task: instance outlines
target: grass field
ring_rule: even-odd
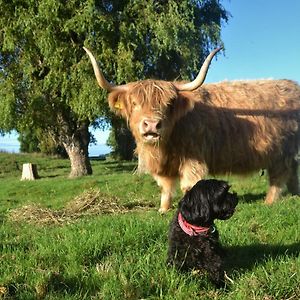
[[[262,203],[268,179],[258,173],[246,178],[224,177],[238,194],[240,201],[235,214],[230,220],[217,222],[222,243],[227,250],[226,274],[229,278],[226,290],[216,290],[206,277],[189,274],[181,274],[166,265],[168,227],[175,209],[162,216],[158,214],[159,200],[159,191],[151,177],[147,175],[134,175],[135,164],[110,161],[92,161],[94,175],[77,179],[68,179],[69,161],[35,155],[0,154],[0,299],[185,299],[230,299],[234,300],[257,299],[267,300],[290,299],[300,299],[300,224],[299,220],[300,202],[299,197],[285,196],[269,208]],[[23,162],[37,163],[40,179],[34,181],[20,181]],[[178,191],[175,202],[175,208],[180,196]]]

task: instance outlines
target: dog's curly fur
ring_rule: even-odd
[[[224,287],[224,277],[223,262],[224,252],[219,243],[219,235],[214,224],[214,219],[219,219],[224,220],[230,218],[233,214],[238,201],[237,194],[228,192],[230,187],[227,182],[218,180],[211,179],[198,181],[194,187],[189,191],[185,195],[179,203],[179,208],[174,217],[171,223],[169,234],[168,264],[173,265],[177,268],[184,271],[189,270],[206,271],[214,284],[218,287]],[[209,228],[207,233],[201,233],[195,236],[191,236],[184,232],[180,226],[178,219],[180,213],[185,221],[193,225]]]

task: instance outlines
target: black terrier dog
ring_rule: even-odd
[[[224,254],[218,240],[219,235],[214,223],[215,218],[223,220],[230,218],[234,213],[238,200],[236,193],[229,193],[229,186],[227,182],[218,180],[210,179],[212,180],[199,180],[191,190],[187,192],[179,204],[179,208],[174,218],[171,223],[169,234],[168,264],[172,265],[181,270],[185,270],[206,271],[214,284],[219,288],[224,287],[225,283],[224,279],[223,260]]]

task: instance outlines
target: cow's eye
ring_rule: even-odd
[[[167,108],[169,113],[173,113],[174,109],[174,105],[170,104],[170,106],[169,104]]]

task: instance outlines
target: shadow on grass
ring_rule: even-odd
[[[137,168],[137,162],[123,162],[125,163],[118,161],[105,161],[107,162],[103,162],[103,166],[104,166],[110,170],[112,172],[122,172],[126,171],[127,172],[131,172],[133,173]]]
[[[256,264],[264,262],[269,259],[275,259],[281,256],[295,257],[299,256],[300,250],[300,242],[287,245],[276,245],[256,244],[244,246],[238,246],[230,247],[226,248],[226,270],[251,270]]]
[[[54,174],[56,175],[51,175],[41,176],[40,175],[38,179],[50,178],[54,178],[62,176],[65,176],[60,174]]]
[[[248,193],[239,195],[240,202],[245,203],[246,203],[263,202],[266,194],[264,193],[255,194],[251,193]]]

